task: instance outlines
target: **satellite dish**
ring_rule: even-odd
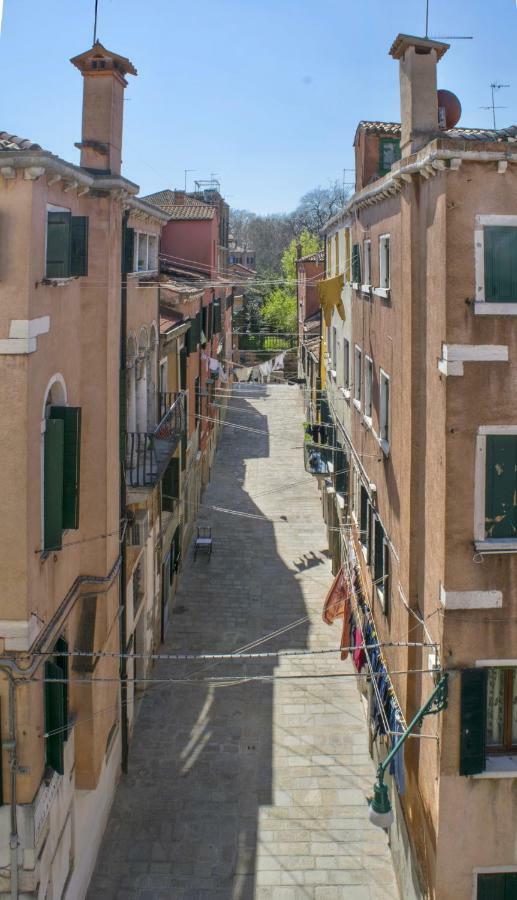
[[[441,89],[437,91],[438,103],[438,122],[440,130],[447,130],[453,128],[457,124],[460,119],[462,110],[460,101],[455,94],[447,90]]]

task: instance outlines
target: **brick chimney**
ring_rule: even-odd
[[[401,156],[406,157],[419,150],[439,133],[436,71],[437,63],[449,48],[448,44],[404,34],[398,34],[390,50],[390,56],[400,61],[401,131]]]
[[[82,121],[82,140],[75,145],[81,150],[81,166],[98,171],[105,171],[118,176],[121,171],[121,158],[124,103],[124,90],[127,84],[126,74],[137,75],[136,69],[128,59],[107,50],[97,41],[91,49],[71,59],[72,64],[78,68],[84,79]]]

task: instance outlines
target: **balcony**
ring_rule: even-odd
[[[186,394],[182,393],[159,393],[160,422],[152,432],[126,432],[126,485],[131,488],[153,488],[162,476],[172,456],[186,431]]]

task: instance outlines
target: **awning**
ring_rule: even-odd
[[[341,296],[344,284],[344,276],[342,274],[318,283],[318,288],[320,300],[323,311],[325,322],[328,327],[331,323],[332,313],[333,308],[336,308],[342,320],[345,320],[345,312]]]

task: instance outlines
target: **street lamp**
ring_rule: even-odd
[[[384,775],[392,759],[417,725],[421,725],[425,716],[438,713],[447,707],[448,687],[448,673],[443,673],[435,689],[428,700],[418,711],[400,738],[377,769],[377,780],[373,787],[373,797],[368,800],[369,805],[368,818],[373,825],[385,829],[390,827],[394,820],[394,816],[389,799],[388,789],[384,782]]]

